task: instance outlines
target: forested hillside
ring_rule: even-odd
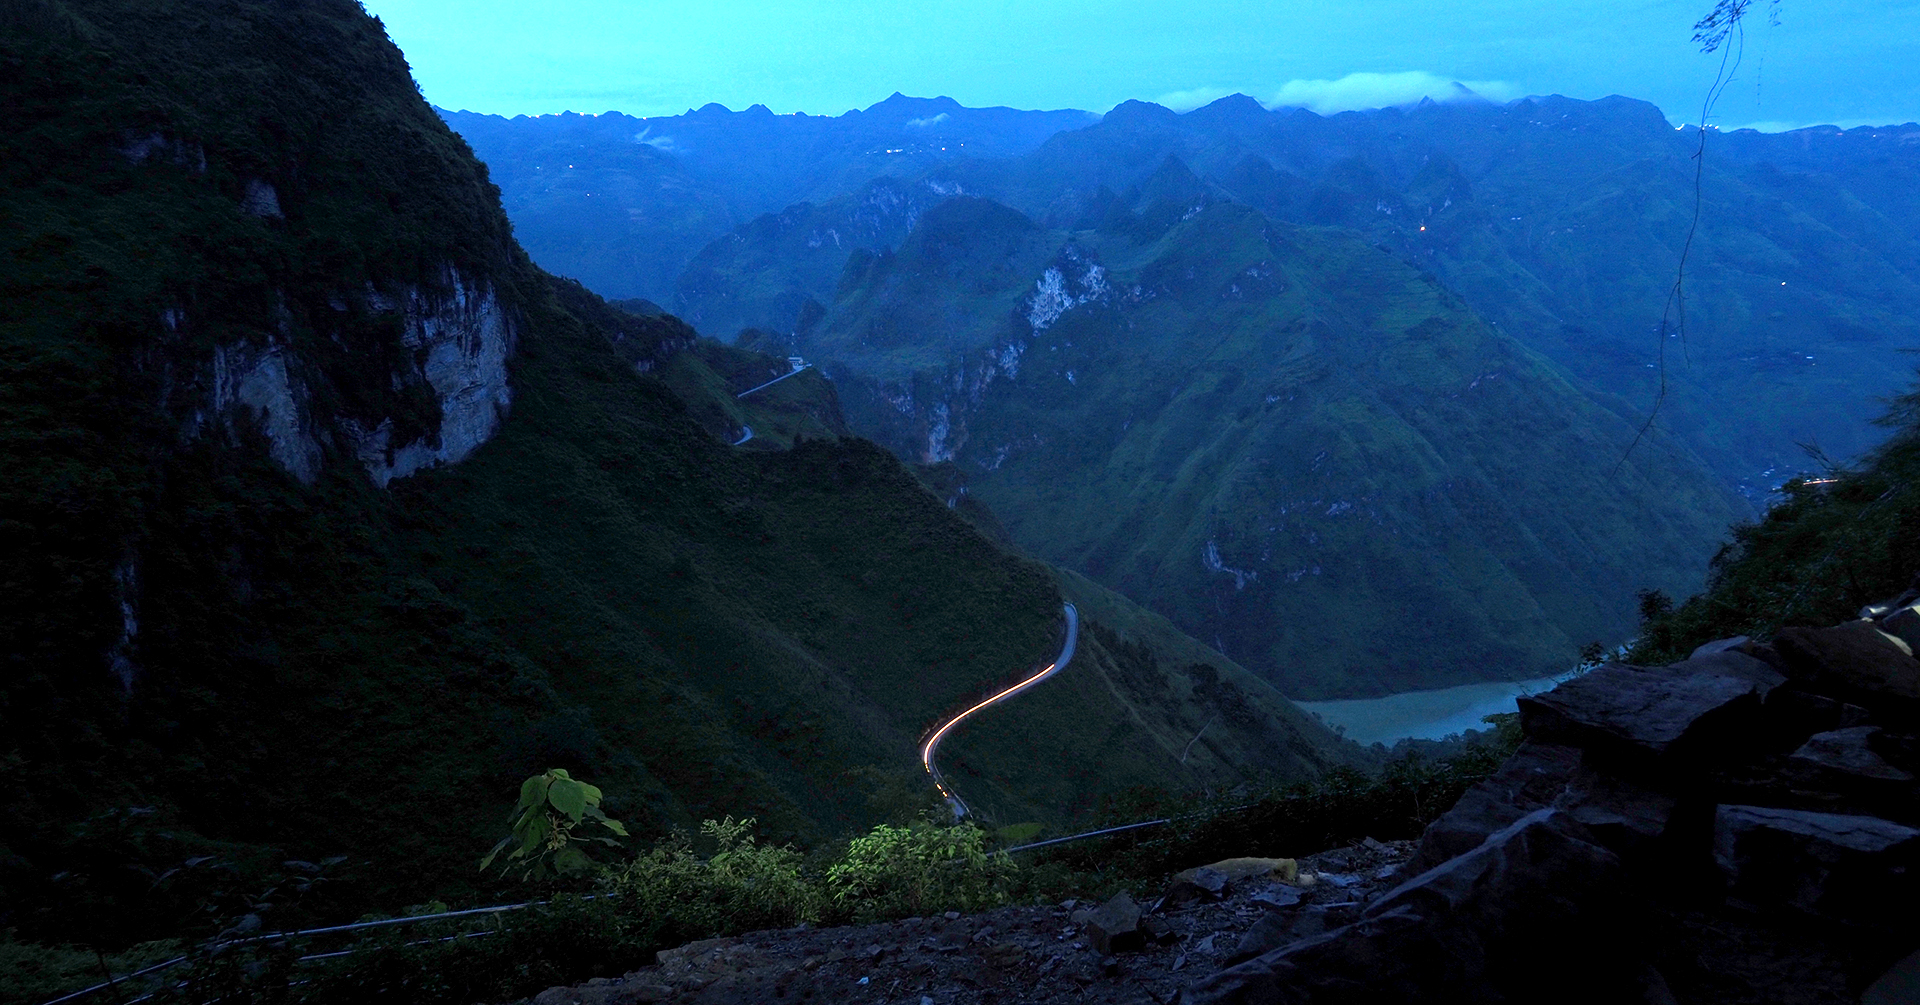
[[[671,317],[619,309],[534,267],[513,240],[487,171],[423,102],[380,24],[349,0],[165,8],[115,0],[29,0],[0,12],[0,95],[17,116],[0,143],[0,466],[1,632],[11,643],[0,698],[0,781],[13,796],[0,854],[0,924],[35,937],[113,941],[176,930],[200,903],[179,863],[206,854],[244,871],[285,859],[347,855],[338,902],[349,913],[472,892],[515,785],[530,773],[561,766],[593,779],[642,841],[710,816],[756,815],[764,837],[811,843],[931,801],[913,747],[942,712],[1058,652],[1063,587],[1052,569],[989,542],[883,449],[846,435],[829,388],[794,380],[790,396],[741,404],[732,393],[771,358],[702,343]],[[1260,776],[1301,777],[1361,759],[1258,680],[1113,598],[1091,621],[1077,672],[990,721],[1018,744],[962,735],[945,752],[949,777],[982,779],[981,806],[1001,820],[1062,821],[1129,787],[1190,788]],[[1213,753],[1183,762],[1166,749],[1218,715]],[[767,435],[735,449],[734,424],[757,424]]]

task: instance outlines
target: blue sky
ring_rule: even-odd
[[[674,0],[365,0],[407,55],[428,99],[444,107],[505,114],[621,111],[638,115],[672,114],[715,101],[737,110],[759,102],[778,112],[838,113],[878,101],[896,90],[918,96],[948,95],[967,105],[1104,110],[1136,97],[1185,108],[1234,91],[1326,111],[1410,100],[1459,79],[1497,99],[1553,92],[1586,99],[1617,93],[1654,101],[1676,122],[1694,122],[1715,65],[1689,42],[1691,25],[1712,0],[1541,3],[1537,0],[1229,0],[1058,2],[879,0]],[[1890,123],[1920,119],[1920,0],[1782,0],[1778,27],[1768,25],[1759,0],[1740,69],[1713,118],[1721,126]]]

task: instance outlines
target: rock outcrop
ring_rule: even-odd
[[[378,486],[434,465],[459,462],[494,434],[513,401],[507,364],[516,344],[513,316],[490,285],[449,269],[441,291],[409,286],[392,295],[371,290],[332,300],[335,313],[347,313],[349,304],[372,317],[390,319],[398,344],[383,360],[392,367],[377,383],[431,397],[438,421],[423,429],[396,422],[393,414],[328,414],[314,402],[349,397],[330,384],[326,369],[300,350],[283,315],[272,342],[247,341],[217,346],[194,381],[198,399],[185,418],[183,432],[190,438],[213,426],[259,433],[275,461],[301,482],[310,484],[318,477],[330,447],[357,460]],[[165,313],[163,323],[175,334],[191,321],[182,311]],[[369,359],[365,366],[381,366],[381,360]]]
[[[1920,871],[1920,800],[1915,783],[1920,663],[1900,633],[1920,608],[1880,604],[1876,617],[1825,629],[1787,628],[1770,645],[1739,638],[1701,647],[1689,660],[1666,667],[1608,665],[1519,703],[1526,740],[1511,759],[1426,829],[1399,885],[1370,899],[1348,923],[1321,933],[1269,919],[1228,966],[1187,989],[1184,1003],[1286,1002],[1557,1001],[1677,1003],[1898,1001],[1916,985],[1920,926],[1910,909]]]

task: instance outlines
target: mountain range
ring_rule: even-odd
[[[837,383],[853,429],[918,462],[948,462],[1019,544],[1138,598],[1300,697],[1336,697],[1553,672],[1585,641],[1613,643],[1634,633],[1638,590],[1691,594],[1730,524],[1752,517],[1786,475],[1869,448],[1879,400],[1906,382],[1918,257],[1910,192],[1920,127],[1727,134],[1673,129],[1653,106],[1626,98],[1448,102],[1325,116],[1234,96],[1186,114],[1135,101],[1020,148],[921,151],[918,160],[860,161],[850,141],[816,146],[837,169],[813,168],[807,197],[737,226],[686,257],[673,289],[642,287],[702,331],[763,350],[817,359]],[[957,112],[897,96],[859,115],[805,118],[806,129],[873,138],[881,150],[908,150],[913,121]],[[1301,518],[1311,505],[1332,522],[1384,490],[1426,494],[1434,484],[1464,494],[1444,505],[1398,503],[1369,517],[1385,538],[1364,545]],[[1381,353],[1426,312],[1463,338],[1451,358],[1383,368]],[[1414,415],[1413,399],[1493,386],[1525,390],[1456,415]],[[496,137],[560,127],[548,119],[489,120],[475,147],[491,164],[517,156]],[[698,114],[745,145],[781,116],[709,108]],[[1440,293],[1405,326],[1387,290],[1411,278]],[[544,234],[558,218],[516,207],[506,198],[520,234]],[[999,362],[1049,325],[1044,361]],[[651,212],[628,215],[635,243],[665,244]],[[1280,413],[1271,430],[1249,434],[1249,405]],[[1370,558],[1330,578],[1327,554]],[[1212,368],[1235,388],[1201,401]],[[1302,399],[1297,388],[1325,380],[1343,387]],[[1345,446],[1353,442],[1402,445],[1381,453]],[[1066,388],[1039,387],[1041,367]],[[1304,340],[1298,326],[1332,325]]]

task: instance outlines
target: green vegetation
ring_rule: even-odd
[[[800,924],[847,924],[1076,897],[1101,899],[1123,888],[1148,897],[1175,871],[1223,858],[1251,855],[1297,856],[1370,837],[1409,838],[1500,762],[1518,736],[1505,736],[1446,761],[1401,760],[1376,777],[1341,770],[1316,783],[1169,801],[1161,797],[1119,798],[1107,804],[1105,822],[1129,822],[1157,814],[1176,816],[1175,825],[1013,857],[995,852],[996,840],[968,823],[939,827],[923,819],[878,825],[864,835],[805,854],[791,847],[760,843],[752,820],[705,820],[697,837],[678,830],[628,862],[605,866],[590,884],[536,885],[545,901],[524,909],[368,930],[332,939],[265,940],[210,952],[205,941],[144,946],[101,960],[84,951],[0,943],[0,958],[19,965],[0,974],[0,994],[31,1001],[99,980],[102,961],[116,974],[184,952],[190,964],[165,973],[169,1000],[204,1001],[223,994],[292,1002],[403,1001],[418,1005],[511,999],[595,976],[614,976],[651,961],[656,951],[704,938]],[[127,990],[156,988],[151,980],[126,983]],[[445,904],[429,904],[408,914],[443,911]]]
[[[1122,592],[1235,657],[1296,698],[1352,696],[1557,672],[1575,661],[1578,642],[1628,634],[1635,588],[1691,589],[1718,533],[1745,510],[1697,461],[1664,447],[1619,463],[1635,428],[1575,389],[1552,364],[1481,322],[1433,278],[1336,229],[1291,227],[1219,198],[1172,160],[1138,194],[1089,209],[1078,230],[1049,230],[988,199],[954,198],[927,211],[895,254],[851,253],[823,318],[794,342],[835,369],[852,426],[912,459],[941,462],[942,494],[984,510],[1020,546]],[[842,204],[796,209],[788,229],[714,244],[703,257],[748,266],[781,259],[773,247],[851,212]],[[790,279],[772,268],[727,295],[750,299]]]
[[[910,826],[880,825],[868,834],[851,840],[843,859],[828,869],[824,877],[835,912],[859,922],[933,914],[945,910],[977,911],[1007,903],[1008,889],[1017,869],[1006,856],[990,856],[985,849],[985,834],[970,824],[944,827],[918,822]]]
[[[1853,466],[1830,465],[1820,478],[1795,478],[1783,488],[1785,499],[1758,521],[1733,527],[1730,540],[1714,558],[1706,590],[1677,606],[1664,596],[1643,598],[1643,633],[1624,659],[1639,664],[1662,664],[1682,659],[1701,643],[1739,635],[1763,639],[1786,625],[1826,626],[1857,617],[1862,606],[1896,596],[1914,584],[1920,571],[1920,494],[1912,490],[1920,476],[1920,389],[1895,397],[1880,424],[1895,430],[1890,439]]]
[[[514,846],[502,864],[502,872],[512,871],[517,861],[522,880],[583,874],[595,867],[592,859],[580,845],[594,842],[618,848],[620,842],[595,830],[595,825],[618,837],[629,836],[623,824],[606,816],[600,808],[602,793],[599,788],[573,779],[564,769],[553,769],[524,782],[512,818],[512,829],[479,863],[484,872],[502,851]]]

